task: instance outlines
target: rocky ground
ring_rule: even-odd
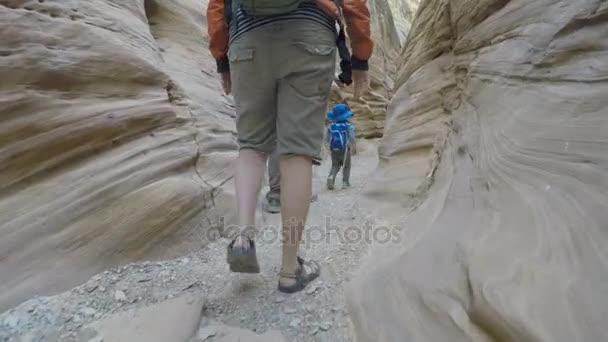
[[[364,209],[357,206],[356,198],[376,165],[376,156],[371,148],[353,159],[352,188],[343,190],[340,181],[336,182],[338,190],[332,193],[324,189],[324,180],[330,165],[325,163],[315,171],[315,189],[319,199],[311,205],[308,241],[303,252],[303,257],[318,260],[322,265],[322,276],[303,292],[291,295],[284,295],[276,290],[280,256],[280,242],[276,235],[280,215],[259,214],[259,226],[262,232],[257,240],[258,256],[262,269],[261,275],[230,274],[225,259],[226,239],[220,238],[197,253],[174,260],[136,263],[106,271],[93,277],[84,284],[70,291],[55,296],[34,298],[0,315],[0,341],[104,341],[103,336],[90,333],[89,327],[121,312],[139,309],[187,295],[202,304],[198,341],[214,341],[215,333],[204,333],[203,326],[215,322],[259,333],[278,331],[289,341],[352,341],[350,322],[345,305],[343,287],[359,264],[368,247],[365,239],[358,239],[354,227],[371,220]],[[329,223],[333,230],[325,229]]]

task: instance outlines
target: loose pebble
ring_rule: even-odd
[[[331,328],[332,324],[332,323],[328,321],[324,321],[319,324],[319,328],[323,331],[327,331]]]
[[[301,323],[301,319],[297,319],[297,318],[290,321],[289,326],[293,328],[294,328],[294,329],[299,327]]]
[[[127,296],[126,295],[123,291],[119,290],[117,290],[116,292],[115,290],[114,296],[115,300],[122,302],[127,300]]]
[[[94,316],[97,312],[98,311],[90,307],[85,307],[80,310],[80,311],[83,315],[88,316]]]

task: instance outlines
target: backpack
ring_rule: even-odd
[[[241,8],[246,15],[255,17],[259,17],[279,15],[288,13],[297,10],[301,3],[311,0],[231,0],[231,6],[236,9]]]
[[[329,144],[332,151],[343,151],[349,147],[349,139],[348,135],[349,123],[342,122],[340,123],[333,123],[329,126],[330,142]]]

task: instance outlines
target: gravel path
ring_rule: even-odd
[[[345,306],[343,287],[357,267],[368,248],[364,240],[353,241],[356,234],[351,226],[364,224],[369,218],[364,208],[357,207],[356,200],[376,163],[376,155],[370,151],[354,157],[351,181],[353,188],[342,190],[340,175],[336,183],[338,191],[330,192],[324,189],[324,181],[330,166],[327,162],[315,170],[315,190],[319,199],[311,205],[308,227],[308,241],[302,253],[303,257],[318,260],[322,267],[322,276],[301,293],[286,296],[276,290],[281,252],[280,241],[276,236],[280,215],[258,214],[259,227],[265,227],[257,241],[258,257],[262,270],[260,275],[231,274],[225,261],[227,241],[223,238],[211,243],[203,250],[179,259],[160,262],[147,262],[132,264],[96,275],[83,285],[56,296],[34,298],[0,315],[0,341],[78,341],[79,331],[89,323],[103,318],[115,312],[159,302],[187,293],[194,293],[204,298],[205,304],[203,315],[215,321],[260,332],[272,329],[281,331],[288,341],[352,341],[350,322]],[[347,242],[343,236],[350,228],[351,239]],[[326,230],[328,223],[334,230]]]

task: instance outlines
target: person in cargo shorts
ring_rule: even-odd
[[[283,245],[282,263],[278,283],[279,292],[291,293],[299,291],[320,275],[320,264],[311,260],[305,260],[298,255],[299,246],[308,212],[311,197],[312,161],[319,160],[324,133],[324,118],[335,70],[337,44],[340,48],[341,68],[351,70],[355,97],[362,95],[369,88],[368,61],[373,49],[370,31],[369,13],[366,0],[346,0],[341,3],[325,0],[209,0],[207,15],[210,51],[216,60],[224,92],[234,96],[239,153],[236,163],[235,178],[238,220],[241,231],[228,245],[227,260],[232,272],[260,273],[255,251],[254,228],[258,195],[266,168],[266,160],[276,147],[279,156]],[[344,42],[344,28],[350,37],[352,56],[346,62],[340,42]]]

